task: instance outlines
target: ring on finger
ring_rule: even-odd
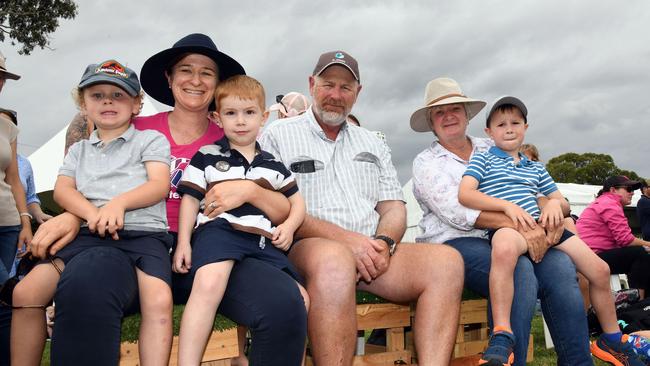
[[[216,201],[215,203],[214,201],[210,203],[209,206],[210,208],[215,209],[217,206]]]

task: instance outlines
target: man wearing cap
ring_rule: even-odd
[[[335,51],[322,54],[309,81],[312,106],[302,115],[280,121],[269,126],[260,139],[262,147],[276,156],[296,174],[297,181],[306,198],[308,215],[297,234],[298,240],[288,256],[304,277],[312,303],[309,314],[309,333],[315,364],[326,365],[351,365],[356,332],[355,309],[355,289],[366,290],[391,301],[403,303],[415,302],[417,306],[415,321],[415,343],[420,365],[445,365],[449,363],[456,332],[463,278],[462,260],[457,252],[449,247],[424,244],[397,244],[405,231],[406,213],[400,185],[387,147],[371,132],[345,122],[361,90],[359,70],[356,60],[346,52]]]

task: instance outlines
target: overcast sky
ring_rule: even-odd
[[[618,166],[650,178],[649,154],[650,70],[650,2],[645,0],[613,1],[392,1],[246,1],[79,1],[77,19],[62,22],[51,38],[51,50],[36,50],[29,56],[20,56],[8,41],[0,45],[10,71],[23,75],[21,81],[8,80],[0,96],[0,106],[18,110],[20,127],[19,151],[27,156],[67,124],[76,111],[69,92],[77,84],[87,64],[114,58],[139,72],[145,60],[189,33],[200,32],[210,35],[220,49],[238,60],[250,75],[257,78],[266,86],[268,103],[272,103],[275,95],[295,90],[307,94],[307,78],[322,52],[343,48],[359,61],[363,90],[353,110],[366,128],[385,131],[402,184],[410,178],[412,158],[434,140],[433,134],[412,132],[408,123],[410,114],[423,104],[424,86],[432,79],[443,75],[458,80],[467,96],[488,101],[505,94],[517,95],[528,105],[530,126],[526,141],[538,145],[543,161],[566,152],[593,152],[611,154]],[[484,112],[470,122],[470,134],[483,137]]]

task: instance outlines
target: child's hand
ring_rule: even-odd
[[[516,228],[524,228],[528,227],[533,230],[536,226],[536,223],[532,216],[527,212],[523,209],[517,205],[509,202],[504,212],[513,222]]]
[[[542,209],[541,214],[539,221],[542,227],[553,230],[563,223],[564,217],[560,201],[557,199],[549,199]]]
[[[272,244],[279,249],[286,251],[289,249],[292,244],[293,240],[293,231],[291,230],[283,224],[278,225],[273,233]]]
[[[189,243],[184,244],[178,243],[174,255],[172,265],[172,269],[174,272],[183,274],[188,273],[191,268],[191,253],[192,249]]]
[[[124,214],[125,210],[122,205],[114,200],[111,200],[98,209],[97,215],[93,222],[88,221],[89,228],[91,232],[96,232],[102,237],[104,237],[107,231],[114,240],[118,240],[119,238],[117,231],[123,228],[124,220]]]

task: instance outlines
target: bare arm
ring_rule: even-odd
[[[543,228],[538,225],[531,229],[526,226],[520,227],[518,230],[511,219],[503,213],[499,212],[486,211],[482,211],[476,221],[475,227],[487,229],[495,229],[507,227],[515,229],[526,239],[528,247],[528,252],[532,260],[538,263],[542,259],[545,253],[549,249],[549,244],[546,239],[546,234]]]
[[[80,228],[81,220],[80,218],[68,212],[65,212],[57,216],[40,225],[33,238],[31,245],[31,250],[32,254],[40,258],[45,258],[48,254],[53,255],[72,241],[76,236]]]
[[[207,192],[205,198],[206,206],[204,210],[204,214],[213,218],[226,211],[240,206],[245,203],[249,203],[261,210],[267,215],[274,224],[280,224],[286,220],[290,211],[290,205],[289,201],[282,193],[266,189],[251,181],[247,180],[238,180],[220,183]],[[215,202],[215,207],[209,204]]]
[[[303,222],[306,214],[306,207],[304,199],[300,193],[297,192],[288,198],[291,206],[288,218],[281,224],[276,227],[272,237],[272,244],[283,251],[287,251],[293,243],[294,234]]]
[[[483,211],[492,211],[505,213],[513,222],[516,228],[528,226],[531,229],[535,227],[535,221],[530,214],[514,203],[501,199],[490,196],[479,191],[478,188],[479,183],[477,179],[471,176],[463,176],[459,186],[458,198],[460,203],[467,207]]]
[[[69,147],[75,143],[82,140],[89,139],[91,129],[82,114],[78,112],[70,123],[66,132],[65,149],[65,154],[67,154]]]
[[[177,245],[172,264],[173,270],[178,273],[187,273],[191,268],[191,238],[196,219],[197,214],[199,210],[200,201],[196,198],[188,194],[182,196],[179,212],[178,237]]]
[[[27,213],[27,207],[25,193],[19,176],[16,155],[16,139],[10,143],[11,147],[12,159],[5,171],[5,182],[10,185],[17,209],[19,213]],[[28,216],[20,215],[21,226],[21,230],[19,234],[19,239],[16,244],[19,249],[25,245],[29,244],[32,239],[31,225],[31,221]]]
[[[123,193],[113,198],[110,202],[114,202],[122,207],[127,211],[150,206],[155,204],[164,199],[169,192],[169,165],[158,161],[146,161],[145,166],[147,173],[148,181],[129,191]]]
[[[118,239],[117,231],[123,228],[124,222],[124,212],[145,207],[151,206],[163,200],[167,195],[169,191],[169,164],[157,161],[147,161],[144,163],[147,174],[147,181],[144,183],[128,191],[116,196],[104,205],[98,209],[96,220],[88,222],[90,231],[94,231],[95,227],[100,236],[104,236],[107,231],[114,239]]]
[[[69,176],[59,175],[55,184],[53,198],[64,210],[86,221],[93,220],[97,213],[98,209],[81,194],[77,189],[75,179]]]
[[[645,246],[646,248],[646,249],[650,247],[650,241],[646,241],[642,239],[635,237],[634,240],[628,245],[635,246]]]

